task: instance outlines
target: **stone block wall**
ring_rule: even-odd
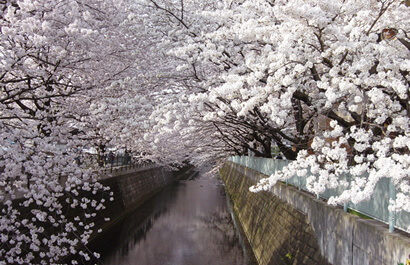
[[[160,190],[174,181],[180,176],[179,172],[168,171],[161,167],[152,166],[148,168],[140,168],[136,170],[123,173],[119,172],[112,177],[101,180],[101,183],[105,186],[109,186],[111,191],[114,193],[114,200],[111,202],[107,196],[106,209],[98,213],[97,217],[95,221],[97,227],[106,228],[121,219],[125,215],[143,203]],[[105,218],[110,218],[109,222],[104,221]]]
[[[175,180],[172,172],[165,172],[162,168],[158,167],[157,168],[153,168],[119,176],[117,177],[119,182],[121,191],[121,195],[125,208],[133,208],[139,204],[144,201],[153,194],[167,185],[171,182]]]
[[[410,254],[410,239],[409,234],[398,232],[390,233],[387,225],[375,220],[366,220],[345,212],[342,209],[328,205],[325,201],[315,199],[312,195],[300,191],[296,188],[280,183],[276,184],[269,192],[251,193],[249,187],[267,176],[251,169],[233,163],[228,161],[221,169],[221,176],[225,183],[227,191],[231,196],[237,213],[260,264],[302,264],[365,265],[396,265],[400,263],[405,263]]]

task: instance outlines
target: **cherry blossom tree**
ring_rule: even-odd
[[[307,0],[275,1],[249,1],[214,3],[207,11],[187,13],[189,2],[185,1],[185,15],[183,20],[177,5],[170,7],[151,1],[153,8],[169,17],[175,29],[165,33],[164,41],[170,53],[182,61],[177,70],[192,77],[190,86],[180,86],[179,99],[173,101],[172,110],[164,109],[162,120],[170,135],[177,134],[178,130],[172,126],[193,117],[201,127],[206,123],[215,129],[209,131],[208,138],[223,142],[225,148],[218,149],[227,154],[240,153],[252,149],[261,156],[269,157],[272,143],[276,144],[287,158],[296,160],[286,169],[260,184],[259,188],[265,187],[296,174],[307,177],[308,190],[321,194],[326,188],[345,187],[346,191],[338,197],[330,199],[330,203],[357,202],[368,199],[379,179],[383,177],[391,178],[396,188],[397,198],[390,208],[409,210],[409,99],[408,80],[409,76],[408,15],[409,9],[402,1],[388,0],[348,1],[324,1]],[[343,177],[347,173],[354,177],[349,183]],[[184,96],[190,104],[179,103]],[[306,175],[308,167],[312,174]]]
[[[148,96],[152,109],[146,117],[143,127],[144,135],[143,141],[139,143],[145,147],[146,158],[161,164],[167,165],[180,166],[188,162],[195,164],[206,163],[211,157],[215,158],[215,149],[224,148],[212,135],[213,126],[203,122],[200,115],[192,116],[195,106],[189,101],[186,91],[198,92],[204,89],[198,83],[198,79],[195,75],[196,70],[195,65],[191,65],[188,70],[180,69],[180,65],[186,60],[169,52],[173,48],[183,44],[187,36],[197,36],[204,28],[196,12],[200,10],[212,9],[216,4],[211,1],[203,2],[199,4],[192,1],[138,1],[140,14],[151,14],[144,21],[145,29],[150,35],[150,45],[146,54],[150,57],[151,66],[144,66],[144,87],[150,91]],[[196,138],[197,134],[201,135],[202,144]],[[225,152],[219,152],[220,155],[225,155]],[[205,148],[210,152],[205,152]]]
[[[115,132],[107,124],[121,114],[124,98],[128,96],[135,109],[142,109],[135,93],[126,96],[124,89],[138,73],[137,60],[142,47],[132,23],[131,5],[126,1],[95,0],[79,1],[12,0],[0,2],[0,85],[1,89],[0,104],[1,119],[0,124],[0,201],[1,205],[0,230],[0,264],[56,263],[63,257],[78,253],[87,261],[90,254],[84,248],[95,229],[93,219],[112,193],[98,182],[93,161],[78,161],[82,146],[104,146],[121,133],[121,127]]]

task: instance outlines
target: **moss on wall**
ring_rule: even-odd
[[[254,184],[256,180],[246,177],[243,171],[245,167],[235,167],[227,163],[220,169],[220,174],[225,184],[226,189],[232,200],[234,208],[238,216],[245,233],[251,245],[259,264],[264,265],[291,265],[295,264],[318,265],[324,265],[329,264],[321,254],[314,234],[306,216],[275,196],[269,192],[251,193],[248,188]]]

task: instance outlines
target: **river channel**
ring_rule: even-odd
[[[192,179],[181,180],[165,188],[109,230],[105,232],[92,243],[91,250],[100,253],[101,257],[97,263],[107,265],[226,265],[252,265],[256,264],[249,248],[238,229],[230,208],[229,200],[225,194],[223,184],[219,179],[199,176]]]

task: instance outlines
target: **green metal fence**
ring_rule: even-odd
[[[389,229],[391,232],[396,228],[406,231],[410,226],[410,213],[405,211],[397,212],[389,212],[388,207],[390,198],[395,198],[395,190],[394,186],[389,178],[382,178],[376,186],[374,192],[369,200],[356,204],[350,203],[344,204],[344,210],[351,209],[383,222],[389,225]],[[284,167],[289,164],[289,160],[263,158],[243,156],[232,156],[228,160],[255,170],[269,176],[280,170]],[[307,191],[306,186],[306,177],[303,177],[294,176],[285,181],[286,183]],[[328,199],[332,196],[336,196],[342,193],[342,188],[338,188],[336,189],[328,189],[319,195],[321,198]],[[348,181],[351,176],[345,176]]]

